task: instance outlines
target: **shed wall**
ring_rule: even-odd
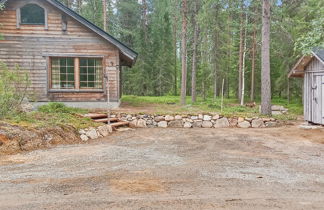
[[[119,70],[115,67],[119,65],[119,50],[115,47],[99,36],[85,27],[74,19],[68,18],[67,32],[62,31],[62,13],[58,10],[44,1],[40,0],[12,0],[7,3],[5,10],[0,12],[0,24],[1,22],[0,33],[4,36],[4,40],[0,40],[0,60],[7,64],[11,69],[18,65],[20,69],[28,72],[31,82],[30,91],[36,96],[36,100],[41,101],[106,101],[106,90],[95,92],[84,91],[80,92],[50,92],[48,82],[48,57],[52,55],[72,56],[99,56],[103,57],[104,70],[109,74],[110,97],[112,101],[119,101]],[[22,25],[18,29],[16,22],[16,9],[28,2],[34,2],[46,8],[48,16],[48,30],[43,26]]]

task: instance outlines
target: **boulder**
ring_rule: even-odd
[[[252,128],[257,128],[264,127],[264,123],[262,119],[255,119],[253,120],[252,121]]]
[[[214,120],[216,120],[220,118],[221,117],[217,114],[218,115],[215,115],[211,118]]]
[[[185,122],[183,127],[186,128],[191,128],[192,126],[193,125],[189,122]]]
[[[182,116],[180,115],[176,115],[175,118],[175,120],[181,120],[182,118]]]
[[[157,126],[163,128],[167,128],[168,126],[167,121],[161,121],[159,122],[158,122]]]
[[[113,129],[111,125],[106,125],[108,132],[111,133],[113,132]]]
[[[83,133],[80,137],[82,141],[88,141],[89,140],[88,136],[84,135]]]
[[[249,128],[251,126],[250,122],[246,121],[242,121],[244,122],[239,122],[238,125],[238,127],[243,128]]]
[[[166,115],[165,117],[165,121],[173,121],[174,119],[174,117],[169,115]]]
[[[139,119],[137,122],[136,127],[139,128],[143,128],[147,127],[146,122],[144,119]]]
[[[275,127],[279,124],[277,122],[271,121],[270,122],[266,122],[265,125],[267,127]]]
[[[198,118],[198,116],[191,116],[192,121],[193,120],[197,120]]]
[[[79,134],[86,134],[86,131],[84,129],[80,129],[82,130],[79,130]]]
[[[203,118],[204,121],[209,121],[213,118],[209,115],[204,115]]]
[[[97,139],[99,137],[97,132],[96,129],[92,128],[88,131],[87,131],[86,135],[91,139]]]
[[[229,121],[230,126],[232,127],[236,127],[238,123],[238,119],[234,118],[230,118]]]
[[[203,115],[201,114],[200,114],[197,116],[199,117],[197,118],[202,120],[203,119]]]
[[[238,119],[238,123],[245,121],[246,120],[242,117],[239,117]]]
[[[132,120],[129,124],[129,127],[134,128],[138,125],[137,124],[138,120],[136,119]]]
[[[166,120],[165,119],[165,117],[163,116],[156,116],[154,119],[154,121],[158,122]]]
[[[171,121],[168,123],[168,127],[177,128],[182,128],[183,127],[183,123],[182,120],[173,120],[175,121]]]
[[[192,127],[197,128],[202,127],[202,121],[200,120],[196,120],[195,122],[194,120]]]
[[[203,121],[202,123],[202,127],[205,128],[211,128],[213,125],[211,121]]]
[[[228,119],[224,117],[225,118],[223,118],[216,120],[214,127],[217,128],[224,128],[229,127],[229,123]]]
[[[108,129],[106,125],[104,125],[99,127],[98,128],[99,134],[103,136],[104,137],[109,135],[109,133]]]

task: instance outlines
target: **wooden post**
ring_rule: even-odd
[[[75,89],[78,90],[80,89],[80,73],[79,62],[79,58],[74,58],[74,69],[75,75],[74,73],[75,85]]]

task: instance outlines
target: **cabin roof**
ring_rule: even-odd
[[[305,55],[298,60],[298,61],[288,74],[288,77],[303,77],[304,75],[305,68],[313,59],[317,59],[323,63],[324,65],[324,48],[322,47],[314,47],[310,55]]]
[[[74,19],[94,32],[112,44],[119,49],[121,53],[123,58],[127,60],[126,65],[131,67],[131,66],[135,64],[138,53],[131,49],[108,33],[103,30],[88,20],[64,5],[57,0],[44,0],[46,1],[53,6]],[[0,4],[5,4],[5,3],[10,0],[0,0]]]

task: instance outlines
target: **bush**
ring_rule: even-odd
[[[21,105],[23,101],[27,95],[27,89],[29,86],[29,81],[28,74],[21,71],[18,66],[13,70],[9,69],[4,63],[0,62],[0,119],[8,116],[12,114],[20,111]]]
[[[82,109],[77,108],[67,107],[65,104],[57,102],[51,102],[47,104],[39,107],[38,109],[40,112],[47,113],[66,113],[70,114],[79,113],[85,113],[86,111]]]

